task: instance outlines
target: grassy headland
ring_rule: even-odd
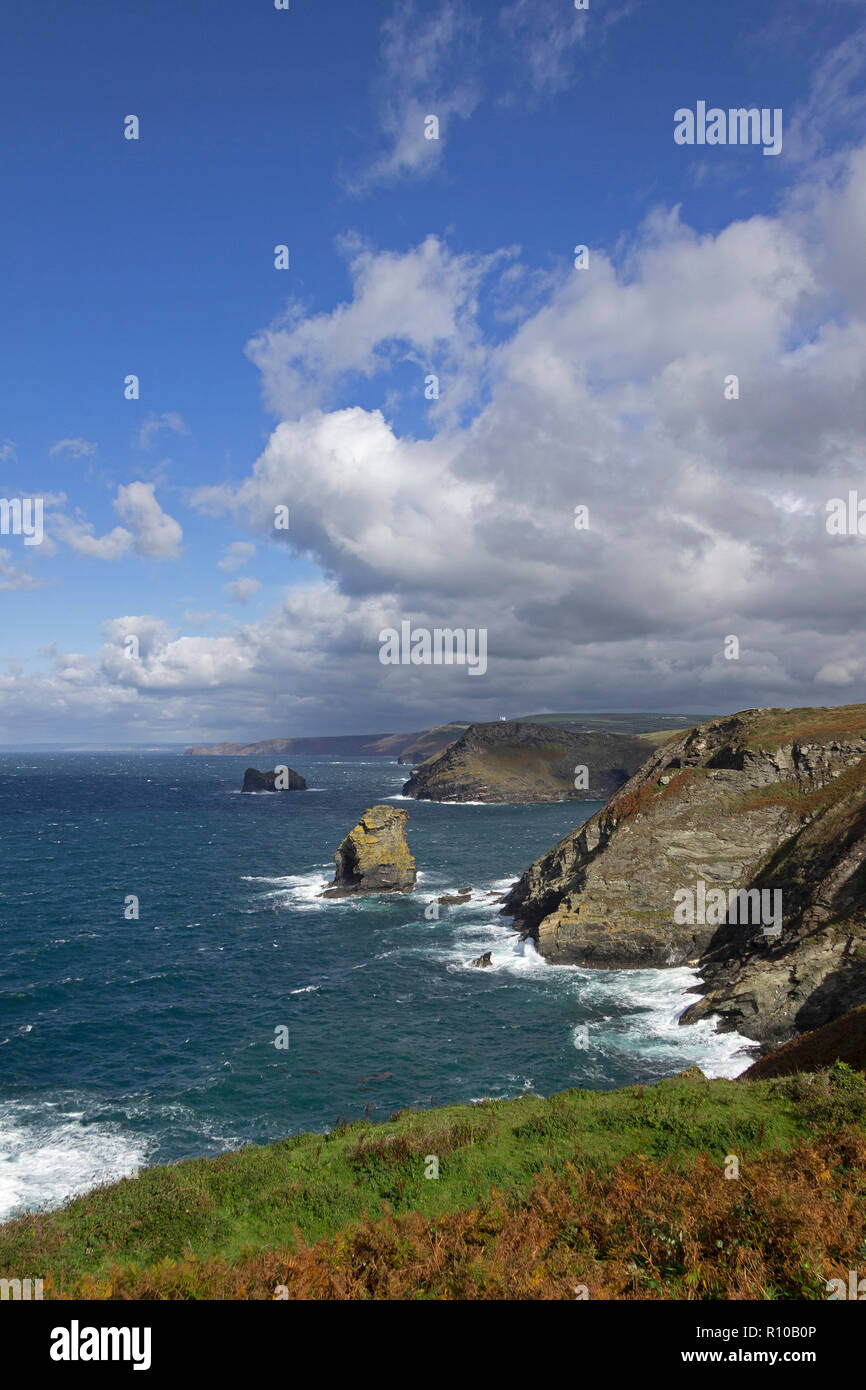
[[[352,1123],[324,1135],[306,1134],[220,1156],[150,1169],[77,1198],[58,1210],[21,1216],[0,1226],[0,1275],[44,1277],[46,1297],[212,1299],[273,1297],[282,1285],[290,1298],[572,1298],[582,1284],[591,1298],[824,1298],[826,1282],[866,1258],[866,1079],[839,1062],[821,1074],[751,1082],[708,1081],[697,1074],[614,1092],[570,1091],[551,1096],[398,1113],[387,1124]],[[739,1178],[724,1177],[731,1156],[739,1160]],[[439,1179],[429,1178],[431,1155],[439,1161]]]

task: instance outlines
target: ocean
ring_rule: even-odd
[[[717,1034],[709,1022],[682,1029],[677,1022],[697,976],[691,969],[609,972],[549,966],[509,928],[496,899],[534,858],[598,808],[598,802],[533,805],[437,804],[404,800],[399,792],[410,770],[383,759],[316,757],[291,762],[309,783],[307,793],[240,795],[246,759],[155,753],[2,753],[0,769],[0,1216],[47,1205],[146,1165],[202,1156],[368,1115],[378,1121],[401,1108],[655,1081],[697,1062],[709,1076],[735,1076],[749,1064],[750,1044],[736,1034]],[[367,806],[394,798],[409,811],[408,837],[420,874],[412,895],[322,901],[317,893],[333,876],[333,852]],[[471,886],[472,902],[424,916],[435,896]],[[477,969],[470,962],[490,950],[493,968]]]

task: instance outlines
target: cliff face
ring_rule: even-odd
[[[714,1012],[747,1036],[775,1043],[827,1021],[866,998],[866,705],[824,710],[755,710],[708,722],[661,746],[603,809],[531,866],[511,891],[504,907],[549,961],[597,967],[653,967],[701,962],[704,998],[684,1014],[685,1023]],[[752,890],[748,905],[735,897],[737,890]]]
[[[466,724],[452,723],[447,725],[435,726],[427,732],[401,748],[397,761],[401,765],[415,766],[425,760],[429,760],[441,753],[458,739],[469,726]]]
[[[649,745],[634,736],[567,730],[551,725],[509,721],[471,725],[464,734],[443,751],[414,769],[402,792],[409,797],[442,801],[533,802],[564,800],[604,800],[617,790],[646,757]],[[588,768],[587,786],[575,788],[575,768]]]
[[[358,823],[343,841],[334,855],[336,870],[334,883],[322,893],[323,897],[340,897],[353,894],[409,891],[415,886],[416,866],[405,836],[408,813],[405,809],[377,804],[365,811]]]

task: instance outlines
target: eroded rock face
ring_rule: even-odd
[[[827,1021],[866,998],[866,808],[866,706],[802,712],[757,710],[704,724],[660,747],[603,809],[533,864],[509,893],[504,908],[548,961],[613,969],[701,963],[706,997],[686,1012],[683,1022],[721,1013],[724,1026],[772,1043]],[[690,922],[677,919],[677,894],[699,884],[725,891],[755,888],[781,892],[781,930],[773,937],[758,923],[736,924],[732,914]]]
[[[414,769],[402,789],[405,796],[438,801],[539,802],[566,800],[606,800],[642,764],[649,746],[635,735],[585,731],[525,721],[499,721],[472,725],[449,746]],[[586,768],[586,782],[574,776],[578,767]]]
[[[285,767],[278,770],[274,769],[263,773],[254,768],[246,768],[242,790],[243,793],[290,791],[303,790],[307,788],[306,781],[301,775],[289,768]]]
[[[335,854],[336,874],[333,883],[321,896],[336,897],[362,893],[405,892],[413,890],[416,879],[416,866],[406,838],[405,829],[409,815],[405,809],[376,804],[364,812],[358,823],[341,844]]]

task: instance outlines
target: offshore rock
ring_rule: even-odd
[[[301,775],[289,768],[275,769],[263,773],[251,767],[246,769],[242,789],[242,793],[290,791],[304,790],[308,787],[305,780]]]
[[[333,884],[323,892],[322,897],[337,897],[365,893],[406,892],[415,888],[416,866],[406,838],[405,829],[409,814],[405,809],[376,804],[364,812],[358,823],[342,842],[335,854],[336,874]]]

